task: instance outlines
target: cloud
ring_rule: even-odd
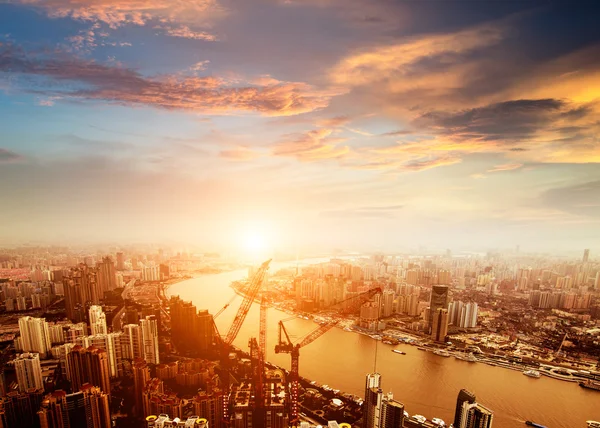
[[[421,114],[412,121],[412,126],[422,133],[435,136],[430,145],[431,150],[464,153],[482,152],[501,153],[516,161],[510,164],[519,164],[525,161],[575,163],[600,162],[600,143],[597,137],[600,127],[595,117],[595,108],[592,104],[580,105],[569,101],[549,98],[550,99],[525,99],[513,100],[462,110],[432,111]]]
[[[227,150],[222,150],[220,153],[220,157],[230,160],[235,161],[246,161],[253,160],[261,155],[257,152],[252,150],[246,147],[236,147],[238,148]]]
[[[350,116],[345,115],[322,119],[317,122],[319,126],[327,128],[337,128],[346,125],[351,122]]]
[[[436,111],[424,113],[412,123],[421,130],[425,129],[441,134],[455,135],[467,139],[476,140],[516,142],[529,139],[541,128],[545,127],[563,115],[571,113],[567,103],[561,100],[551,99],[544,99],[532,100],[523,99],[503,102],[456,112]]]
[[[45,10],[49,16],[58,18],[69,17],[79,20],[105,23],[114,28],[127,24],[144,25],[153,18],[166,22],[180,21],[195,22],[207,19],[209,15],[213,18],[224,13],[224,9],[214,0],[14,0],[19,4],[33,6]]]
[[[511,164],[507,164],[497,165],[487,171],[487,172],[491,173],[495,172],[499,172],[515,170],[520,168],[524,165],[523,164],[517,163],[513,163]]]
[[[20,155],[14,152],[7,150],[9,149],[0,148],[0,164],[7,163],[11,163],[20,161],[24,159],[23,156]]]
[[[600,180],[566,186],[548,189],[540,195],[539,202],[544,208],[549,208],[580,215],[600,218],[600,212],[598,204],[600,200]]]
[[[273,147],[273,154],[276,156],[286,156],[293,157],[301,161],[315,161],[327,159],[336,159],[344,157],[349,151],[348,146],[339,146],[347,139],[332,137],[333,129],[322,128],[322,129],[313,130],[300,134],[287,135],[284,140]]]
[[[461,158],[455,155],[448,154],[441,156],[429,158],[422,158],[412,162],[408,163],[402,166],[405,169],[413,171],[421,171],[438,167],[451,165],[462,162]]]
[[[390,205],[386,206],[369,206],[345,209],[321,211],[320,215],[321,217],[330,218],[392,218],[397,216],[398,212],[404,208],[404,205]]]
[[[30,54],[12,45],[0,45],[0,71],[11,74],[38,78],[38,80],[29,79],[27,91],[46,96],[59,96],[63,98],[105,102],[130,106],[149,106],[158,108],[214,114],[227,114],[233,111],[254,112],[271,116],[285,116],[309,112],[326,107],[335,92],[319,90],[303,82],[281,82],[259,85],[235,81],[228,81],[222,78],[172,75],[156,77],[147,77],[132,69],[99,63],[65,54]]]
[[[217,37],[214,35],[207,32],[201,31],[197,31],[191,30],[188,26],[183,25],[176,27],[169,26],[161,27],[156,27],[164,30],[166,35],[173,37],[185,38],[189,39],[209,41],[216,41]]]
[[[498,26],[482,26],[448,34],[431,34],[407,39],[400,43],[378,47],[353,54],[343,59],[331,69],[330,76],[333,81],[338,84],[353,86],[361,86],[392,79],[397,79],[395,83],[397,90],[399,85],[412,88],[423,83],[418,77],[418,72],[422,61],[426,60],[430,62],[436,58],[448,66],[459,61],[461,55],[499,43],[504,35],[504,30]],[[447,72],[440,70],[439,77],[449,77]]]
[[[412,134],[412,131],[406,130],[395,130],[397,131],[392,131],[381,134],[380,135],[380,136],[387,137],[392,137],[408,135]]]

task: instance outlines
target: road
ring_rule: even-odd
[[[122,319],[125,313],[125,304],[123,306],[113,319],[113,332],[121,331],[121,325]],[[127,283],[124,288],[122,295],[123,300],[128,299],[129,294],[134,285],[137,279],[133,279]]]

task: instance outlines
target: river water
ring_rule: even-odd
[[[449,424],[453,419],[456,396],[461,388],[466,388],[476,394],[477,401],[494,411],[494,428],[525,427],[524,420],[531,420],[551,428],[586,428],[585,420],[600,420],[600,393],[582,388],[576,384],[552,379],[543,376],[539,379],[529,378],[519,372],[479,363],[470,363],[421,351],[411,345],[400,345],[395,348],[406,351],[406,356],[391,352],[392,346],[383,344],[363,335],[334,328],[311,344],[301,349],[299,370],[301,376],[362,397],[364,393],[365,375],[375,369],[382,375],[382,386],[385,392],[393,392],[394,398],[403,403],[410,414],[422,414],[428,418],[439,417]],[[245,269],[202,276],[171,285],[168,291],[168,295],[178,295],[185,300],[191,300],[198,309],[207,309],[214,314],[234,296],[230,283],[248,276]],[[276,340],[278,320],[290,318],[289,314],[273,309],[268,309],[267,361],[289,369],[290,362],[287,354],[274,354]],[[259,306],[254,303],[234,343],[238,347],[247,350],[249,337],[258,337]],[[312,321],[294,318],[285,323],[288,332],[299,339],[319,326]],[[233,319],[241,301],[239,297],[215,320],[220,332],[225,334]],[[274,272],[287,265],[272,262],[270,271]],[[315,263],[327,260],[314,259],[305,262]]]

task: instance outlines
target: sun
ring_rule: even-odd
[[[264,236],[258,233],[252,232],[247,232],[244,237],[243,243],[245,251],[252,253],[257,253],[262,252],[266,249],[267,245],[266,240]]]

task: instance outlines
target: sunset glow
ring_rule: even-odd
[[[512,247],[518,243],[539,251],[554,245],[568,252],[600,243],[600,216],[590,204],[600,196],[599,141],[600,35],[589,11],[554,2],[408,2],[348,0],[312,1],[260,1],[198,0],[179,2],[156,0],[51,1],[19,0],[0,5],[0,194],[11,203],[0,212],[0,234],[6,244],[33,243],[127,241],[188,243],[239,250],[293,247],[317,250],[335,248],[396,250],[421,245],[443,249],[451,242],[458,247],[478,247],[473,238],[489,247]],[[262,221],[278,233],[264,234],[243,226],[249,221]],[[570,30],[558,33],[553,22],[569,22]]]

